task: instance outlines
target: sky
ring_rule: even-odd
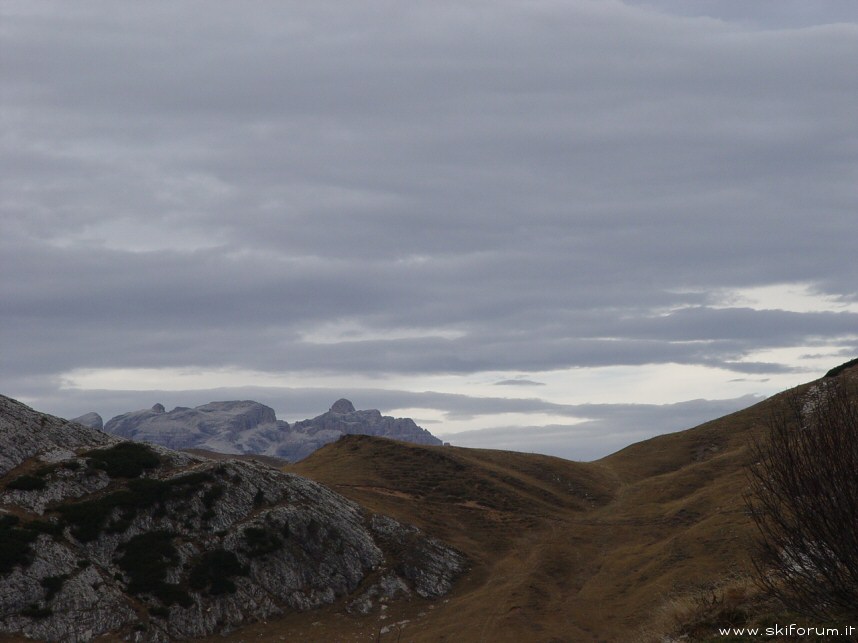
[[[256,399],[290,422],[321,414],[339,397],[417,423],[456,445],[538,452],[587,461],[657,434],[692,427],[814,378],[858,355],[858,4],[852,0],[649,0],[224,1],[0,0],[0,393],[68,419],[94,410],[106,418],[160,402],[169,408],[230,399]]]

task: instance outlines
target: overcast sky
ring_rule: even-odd
[[[0,0],[0,200],[0,392],[65,418],[96,410],[106,418],[160,402],[169,407],[238,398],[267,402],[288,422],[319,414],[344,395],[360,407],[408,417],[456,444],[542,452],[580,459],[594,458],[651,435],[693,426],[820,375],[858,354],[858,4],[852,0],[649,0],[218,1]]]

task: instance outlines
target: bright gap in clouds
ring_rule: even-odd
[[[710,307],[719,308],[745,307],[757,310],[779,310],[804,313],[817,312],[858,312],[858,301],[845,301],[840,297],[820,292],[814,288],[812,284],[802,283],[794,284],[778,284],[719,291]]]
[[[794,373],[740,377],[728,370],[695,365],[653,364],[644,366],[584,368],[528,373],[528,379],[540,382],[543,386],[514,388],[497,384],[520,373],[491,372],[461,375],[397,375],[379,376],[371,379],[321,374],[295,373],[269,373],[244,370],[214,369],[77,369],[63,375],[63,388],[67,390],[162,391],[168,390],[203,391],[208,389],[248,387],[320,388],[331,390],[331,401],[357,386],[416,393],[431,392],[476,398],[534,400],[559,405],[600,404],[634,404],[651,405],[670,404],[696,399],[730,399],[750,395],[768,395],[798,384],[808,378]],[[472,413],[453,413],[441,408],[380,408],[383,414],[414,418],[440,437],[446,434],[511,425],[528,426],[558,424],[571,425],[588,419],[567,413],[535,412],[512,413],[487,409]],[[823,369],[837,361],[836,357],[817,355],[813,361]],[[278,417],[292,421],[305,418],[292,417],[292,409],[275,407]],[[354,399],[359,409],[377,406],[370,400]],[[789,356],[799,359],[815,347],[806,347]]]
[[[348,375],[325,372],[295,371],[272,372],[234,367],[210,368],[122,368],[74,369],[61,375],[64,390],[163,391],[204,391],[208,389],[251,387],[317,388],[331,390],[331,401],[356,388],[419,393],[430,392],[487,399],[538,400],[548,405],[617,404],[665,405],[694,400],[723,400],[770,395],[817,377],[844,359],[842,346],[855,342],[855,335],[839,338],[840,345],[831,338],[808,339],[803,345],[761,349],[737,357],[733,363],[738,367],[751,363],[781,366],[760,374],[745,374],[729,369],[729,362],[720,367],[701,364],[666,363],[572,368],[524,372],[502,371],[437,374],[368,373]],[[379,408],[384,414],[414,418],[440,436],[503,426],[570,425],[587,420],[566,409],[562,413],[538,412],[513,413],[482,408],[477,414],[458,413],[442,408],[408,408]],[[735,307],[796,312],[857,312],[858,304],[816,291],[811,284],[797,283],[717,291],[711,294],[710,308],[726,309]],[[310,344],[340,344],[428,337],[455,339],[465,336],[462,331],[446,328],[407,328],[381,331],[353,322],[339,321],[325,324],[303,334],[303,341]],[[279,418],[297,421],[289,408],[275,408]],[[383,407],[371,400],[353,400],[360,408]]]
[[[454,329],[434,328],[400,328],[377,330],[369,328],[355,322],[347,321],[337,321],[318,325],[312,329],[301,333],[302,341],[313,344],[337,344],[351,342],[406,339],[425,339],[436,338],[453,340],[464,337],[466,332]]]

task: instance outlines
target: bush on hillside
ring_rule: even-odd
[[[7,483],[6,488],[12,490],[20,490],[24,491],[41,490],[46,487],[46,481],[41,477],[25,474],[19,476]]]
[[[130,442],[123,442],[109,448],[94,450],[88,453],[90,465],[94,468],[104,470],[110,477],[129,478],[138,478],[145,470],[157,468],[161,465],[160,457],[148,445]]]
[[[759,549],[755,561],[761,583],[766,590],[795,612],[820,617],[858,617],[858,477],[858,404],[840,381],[827,379],[804,395],[796,393],[789,397],[783,411],[770,419],[768,435],[754,446],[756,463],[750,468],[751,490],[747,498],[750,513],[759,530]]]

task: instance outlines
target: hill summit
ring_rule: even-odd
[[[160,403],[151,408],[127,413],[115,417],[105,424],[104,430],[119,437],[158,444],[173,449],[200,449],[229,454],[255,454],[279,457],[294,462],[307,456],[323,445],[334,441],[343,435],[356,434],[385,437],[423,445],[442,445],[441,441],[409,418],[395,418],[383,415],[377,410],[357,410],[348,399],[339,399],[331,407],[329,411],[314,418],[290,424],[277,418],[272,408],[251,400],[213,402],[193,408],[177,407],[168,412]]]

